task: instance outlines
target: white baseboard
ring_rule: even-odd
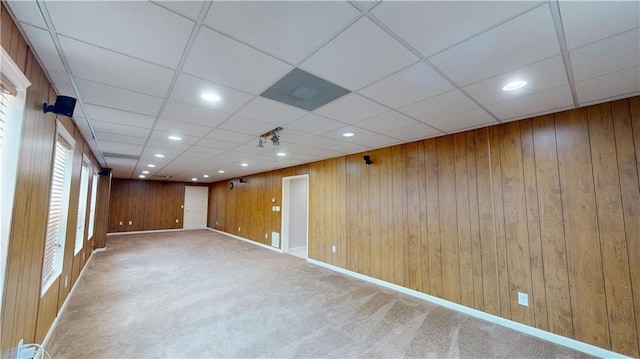
[[[282,253],[282,250],[278,248],[273,247],[242,237],[235,235],[222,231],[208,227],[209,230],[217,233],[225,235],[238,240],[258,246],[273,251],[280,253]]]
[[[135,234],[142,234],[157,233],[170,232],[174,232],[185,231],[185,229],[162,229],[160,230],[153,230],[139,231],[121,232],[117,232],[107,233],[107,236],[132,235]],[[208,229],[205,227],[201,228],[193,229],[194,230]]]
[[[487,313],[417,291],[371,277],[339,267],[313,259],[307,258],[308,262],[343,274],[363,280],[368,282],[442,306],[477,318],[503,326],[550,342],[592,355],[603,358],[631,358],[624,355],[569,338],[565,337],[523,324]]]

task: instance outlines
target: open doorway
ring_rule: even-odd
[[[307,259],[308,253],[308,175],[298,175],[300,176],[283,177],[283,184],[282,217],[282,251],[302,258]]]

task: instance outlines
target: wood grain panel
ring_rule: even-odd
[[[425,141],[419,141],[417,144],[418,178],[419,210],[419,216],[420,236],[418,246],[419,244],[421,263],[418,263],[419,268],[418,269],[421,273],[422,280],[420,292],[430,292],[430,277],[429,272],[430,268],[429,255],[428,220],[427,203],[427,164],[425,158]]]
[[[466,137],[466,133],[453,134],[454,158],[454,172],[456,207],[457,238],[459,254],[459,267],[461,302],[464,306],[474,307],[473,284],[473,262],[470,227],[468,170],[467,158]]]
[[[475,134],[473,131],[465,132],[466,140],[466,162],[468,174],[469,210],[470,237],[471,245],[473,280],[472,296],[473,294],[473,307],[479,310],[483,310],[484,306],[482,260],[482,249],[480,231],[478,192],[478,183],[476,163],[476,153]]]
[[[393,274],[395,266],[393,252],[393,231],[391,217],[391,207],[389,206],[392,196],[392,180],[390,175],[392,171],[391,159],[392,160],[390,148],[386,148],[378,151],[380,156],[376,160],[376,165],[380,170],[380,184],[379,188],[380,196],[380,239],[383,255],[381,264],[382,270],[380,278],[388,282],[393,282]]]
[[[381,229],[380,225],[381,221],[381,206],[383,205],[380,200],[381,196],[380,173],[381,167],[370,165],[366,167],[369,176],[370,200],[369,204],[370,210],[370,221],[369,225],[370,231],[368,238],[370,239],[371,261],[371,276],[377,278],[382,278],[382,266],[384,253],[382,249],[381,233]],[[373,160],[377,162],[381,155],[379,150],[371,153]]]
[[[420,225],[420,209],[421,205],[420,198],[420,186],[418,153],[418,143],[414,142],[406,145],[406,188],[407,208],[407,242],[406,253],[408,268],[408,281],[407,286],[413,290],[423,291],[422,280],[422,251]]]
[[[603,266],[611,346],[614,351],[638,357],[638,347],[637,338],[627,335],[635,330],[635,315],[629,268],[628,249],[623,212],[616,145],[613,125],[611,104],[607,103],[600,105],[592,106],[587,109],[593,166],[593,175],[595,187],[596,205]]]
[[[438,181],[439,175],[437,149],[437,142],[435,139],[425,140],[425,166],[427,171],[426,178],[427,218],[427,232],[429,267],[428,274],[430,287],[428,292],[435,296],[443,298],[442,251],[441,233],[439,215],[439,190]]]
[[[574,334],[576,339],[602,347],[610,347],[601,247],[598,235],[597,219],[592,166],[586,110],[580,109],[575,111],[565,112],[555,115],[559,169],[568,264],[573,318]]]

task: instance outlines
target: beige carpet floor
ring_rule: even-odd
[[[266,250],[207,230],[118,236],[109,237],[106,252],[96,253],[88,265],[46,348],[55,359],[70,358],[241,358],[264,357],[293,358],[399,358],[403,357],[456,358],[570,358],[589,357],[581,353],[526,335],[310,264],[299,258]]]

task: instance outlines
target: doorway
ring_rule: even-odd
[[[282,251],[305,259],[308,257],[308,192],[308,175],[301,175],[297,176],[283,177],[282,221]]]
[[[208,207],[208,187],[200,186],[185,186],[184,212],[183,223],[183,229],[202,229],[206,228]]]

